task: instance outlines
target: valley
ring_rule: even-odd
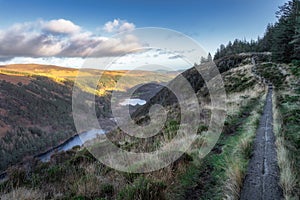
[[[15,164],[22,161],[28,157],[44,152],[74,136],[76,132],[72,116],[72,98],[73,82],[78,70],[69,68],[63,68],[55,66],[27,65],[0,66],[0,76],[1,86],[0,90],[1,108],[0,124],[1,148],[0,153],[2,158],[4,158],[0,164],[0,169],[4,170],[7,166]],[[126,73],[123,71],[115,72],[108,72],[104,75],[104,81],[109,80],[110,82],[102,82],[99,84],[107,85],[100,90],[106,91],[105,94],[96,96],[96,102],[97,116],[102,125],[106,130],[110,130],[115,126],[114,122],[111,118],[110,105],[110,97],[112,90],[118,79],[117,77],[121,77]],[[136,84],[147,83],[151,78],[157,81],[157,83],[163,83],[173,77],[175,73],[161,75],[154,72],[135,72],[139,74],[139,78],[135,78],[133,82],[129,82],[122,90],[130,89]],[[147,100],[156,93],[143,94],[140,89],[136,94],[138,99],[139,95],[146,100]],[[81,88],[82,92],[87,92],[91,89],[87,87]],[[157,85],[148,85],[148,89]],[[97,71],[93,70],[91,76]],[[157,89],[152,91],[156,92]]]
[[[0,1],[0,73],[0,200],[216,200],[299,200],[300,194],[300,0],[286,0],[280,5],[273,1],[201,1],[173,2],[157,1],[153,2],[97,1],[30,1]]]
[[[238,194],[242,187],[241,180],[234,179],[238,172],[229,170],[238,170],[241,176],[245,176],[247,164],[249,160],[251,146],[255,131],[258,126],[257,121],[258,121],[266,93],[266,86],[252,73],[254,66],[250,64],[241,64],[245,61],[254,56],[252,54],[247,57],[242,56],[241,62],[237,62],[236,65],[228,66],[230,70],[224,70],[222,75],[227,93],[227,108],[228,116],[225,123],[224,133],[212,151],[203,161],[197,159],[197,149],[202,145],[205,140],[202,136],[205,133],[208,121],[203,117],[199,131],[199,138],[190,151],[189,155],[185,154],[175,163],[168,167],[158,171],[142,175],[127,174],[110,169],[94,160],[93,156],[83,147],[77,146],[65,149],[66,151],[58,151],[50,157],[46,154],[39,157],[49,162],[41,162],[40,158],[35,158],[27,164],[23,164],[8,169],[7,173],[9,180],[4,186],[11,181],[18,183],[19,187],[24,184],[32,185],[31,178],[19,179],[21,175],[17,175],[17,180],[11,179],[13,174],[21,174],[26,171],[25,166],[29,167],[31,176],[39,177],[37,184],[42,185],[48,178],[51,169],[58,170],[52,176],[50,185],[53,185],[48,188],[40,188],[40,192],[50,195],[47,198],[52,196],[55,185],[61,183],[62,179],[68,180],[68,184],[76,184],[71,182],[83,176],[89,176],[90,178],[86,180],[85,184],[96,184],[90,181],[95,181],[103,179],[98,187],[91,187],[87,190],[82,190],[82,188],[78,188],[73,191],[78,195],[89,195],[96,194],[107,198],[130,199],[135,198],[128,190],[135,190],[130,187],[131,183],[137,184],[147,184],[147,187],[153,187],[158,191],[153,198],[161,198],[156,195],[162,195],[170,199],[188,197],[193,200],[193,195],[219,199],[224,187],[220,187],[225,180],[229,181],[233,185],[239,184],[237,192],[231,188],[227,188],[228,195],[234,195]],[[139,151],[139,149],[155,150],[161,144],[170,140],[173,136],[178,128],[178,121],[174,121],[178,112],[177,102],[171,99],[163,102],[169,102],[167,106],[172,118],[168,119],[167,123],[162,132],[155,136],[154,141],[146,139],[143,143],[131,139],[124,135],[121,130],[112,128],[106,133],[110,140],[123,149],[129,149],[135,151]],[[155,90],[158,94],[148,96],[146,105],[142,106],[135,111],[131,111],[133,116],[143,121],[143,114],[149,103],[154,102],[160,95],[164,95],[168,98],[173,97],[170,95],[166,95],[163,89]],[[208,102],[202,106],[209,112],[209,100],[207,97],[206,87],[204,83],[201,79],[196,79],[199,82],[192,82],[196,89],[198,98],[203,102]],[[190,79],[192,73],[196,73],[192,67],[189,71],[185,72],[189,81],[194,81],[195,79]],[[201,184],[201,180],[205,181],[206,187],[202,188],[194,188],[190,186]],[[223,61],[218,63],[220,69],[225,68],[227,63]],[[234,157],[230,159],[235,160],[237,165],[233,165],[228,156],[233,153]],[[258,63],[264,65],[264,57],[257,58]],[[112,193],[108,193],[100,187],[110,187]],[[65,186],[61,186],[61,192],[65,194],[68,190]],[[159,179],[165,183],[174,183],[169,185],[154,181]],[[119,186],[121,180],[124,184],[129,183],[126,187]],[[244,87],[240,88],[240,81],[244,82]],[[105,181],[109,174],[112,179]],[[243,141],[242,146],[238,145],[239,141]],[[93,171],[85,171],[92,167]],[[146,86],[148,92],[150,87]],[[151,88],[156,88],[156,84]],[[146,97],[141,95],[141,99]],[[229,169],[224,172],[223,169]],[[211,194],[210,191],[216,191]]]
[[[297,89],[295,82],[297,74],[293,65],[283,65],[281,70],[276,73],[268,73],[273,68],[277,68],[277,64],[268,62],[268,58],[263,54],[253,54],[228,57],[215,62],[222,73],[222,77],[227,95],[226,105],[228,110],[224,128],[220,138],[210,153],[202,160],[198,160],[199,149],[204,142],[209,121],[203,114],[198,131],[198,137],[188,153],[184,153],[176,162],[160,170],[144,174],[132,174],[113,170],[97,161],[94,157],[82,144],[82,140],[78,140],[78,136],[69,135],[70,139],[66,140],[56,147],[35,157],[28,157],[26,161],[9,167],[2,178],[1,189],[8,192],[11,184],[21,189],[13,190],[14,193],[23,193],[25,188],[29,186],[34,188],[31,193],[40,198],[53,198],[58,184],[60,185],[60,193],[64,194],[66,198],[73,196],[84,196],[92,199],[96,196],[111,199],[135,199],[138,193],[143,187],[146,193],[148,188],[155,192],[150,199],[182,199],[186,198],[193,199],[220,199],[226,197],[238,199],[242,193],[243,187],[247,187],[243,181],[247,174],[248,164],[251,160],[253,144],[256,131],[259,126],[259,120],[262,115],[269,84],[267,82],[272,82],[274,86],[273,98],[279,94],[285,94],[292,84]],[[165,126],[154,138],[145,139],[142,143],[138,140],[127,136],[113,124],[110,114],[100,116],[99,120],[109,119],[111,126],[105,131],[108,138],[122,149],[133,151],[147,150],[154,151],[162,144],[171,140],[178,129],[178,125],[180,122],[178,104],[164,87],[153,84],[147,84],[134,92],[133,99],[141,98],[146,100],[146,105],[130,106],[132,116],[140,123],[146,123],[148,119],[144,117],[150,104],[158,102],[166,106],[170,114]],[[183,73],[197,91],[197,97],[202,103],[203,112],[210,113],[210,101],[206,85],[194,69],[194,67]],[[287,181],[282,174],[287,161],[282,162],[282,155],[279,151],[277,156],[280,175],[277,180],[281,184]],[[274,131],[277,138],[276,143],[280,141],[280,147],[284,153],[288,151],[279,135],[277,121],[274,125]],[[288,181],[285,190],[283,186],[283,195],[293,194]],[[103,103],[109,96],[99,96],[99,103]],[[50,82],[49,78],[36,77],[41,80]],[[18,84],[6,81],[10,87]],[[94,138],[94,142],[101,140],[101,136]],[[67,185],[62,184],[62,180],[67,180]],[[169,84],[177,82],[175,77]],[[250,61],[255,57],[255,65]],[[74,189],[68,190],[70,183]],[[273,109],[278,100],[274,100]],[[30,82],[39,83],[34,79]],[[37,182],[32,182],[34,176]],[[91,131],[92,135],[98,131]],[[278,119],[275,114],[274,121]],[[77,180],[84,181],[79,184]],[[199,76],[195,80],[194,75]],[[39,98],[44,97],[40,93]],[[25,176],[28,172],[31,176]],[[238,60],[233,62],[228,60]],[[48,187],[43,187],[46,183]]]

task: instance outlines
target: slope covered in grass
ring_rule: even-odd
[[[277,138],[278,158],[281,175],[280,180],[284,193],[286,199],[297,199],[300,194],[300,175],[299,177],[300,172],[299,168],[300,160],[300,139],[299,135],[300,131],[300,84],[299,80],[300,80],[299,66],[297,62],[293,64],[287,65],[279,65],[279,67],[287,73],[285,77],[285,81],[281,87],[275,93],[273,98],[276,103],[274,110],[276,110],[274,120],[275,131]]]
[[[199,125],[198,133],[196,141],[192,146],[188,154],[184,154],[179,160],[160,170],[144,174],[123,173],[107,167],[95,160],[91,154],[84,148],[72,150],[54,155],[49,163],[42,163],[38,161],[32,161],[29,167],[16,166],[9,170],[9,180],[1,185],[1,192],[8,196],[18,192],[18,188],[29,191],[35,191],[36,195],[45,194],[45,199],[99,199],[103,198],[110,199],[184,199],[196,199],[208,197],[217,199],[227,191],[227,196],[234,196],[239,190],[251,149],[253,133],[257,124],[257,119],[259,115],[264,87],[257,82],[251,72],[251,66],[244,66],[229,71],[222,74],[225,81],[225,88],[229,94],[227,100],[228,114],[224,130],[218,143],[209,155],[203,160],[198,159],[199,148],[205,141],[204,136],[207,130],[208,122],[204,120]],[[170,117],[161,132],[153,138],[147,139],[141,143],[136,139],[122,135],[122,130],[116,130],[107,136],[121,148],[130,151],[153,151],[171,140],[176,134],[180,120],[178,106],[174,104],[167,107],[170,113]],[[202,101],[204,107],[207,111],[211,109],[205,86],[197,92],[198,99]],[[244,79],[251,84],[244,88],[235,89]],[[230,80],[231,76],[236,78]]]

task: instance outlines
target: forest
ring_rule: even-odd
[[[268,24],[264,35],[262,38],[258,37],[257,40],[246,41],[246,39],[236,39],[232,42],[231,40],[227,45],[221,44],[216,53],[214,57],[214,61],[222,57],[230,55],[237,54],[244,52],[272,52],[272,61],[277,62],[289,63],[300,59],[300,14],[299,10],[300,4],[298,0],[292,0],[279,7],[279,10],[275,13],[278,20],[275,24]]]

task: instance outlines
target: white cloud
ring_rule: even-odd
[[[52,20],[43,24],[43,28],[46,32],[47,31],[54,33],[69,34],[70,34],[74,33],[79,32],[81,28],[77,25],[76,25],[72,22],[68,20],[63,19],[59,19],[57,20]]]
[[[135,27],[136,26],[132,23],[125,22],[120,26],[119,31],[121,32],[126,31],[130,31],[134,29]]]
[[[134,29],[135,27],[136,26],[132,23],[127,22],[126,20],[114,19],[113,21],[109,21],[104,25],[103,30],[109,33],[117,33],[126,31],[130,31]]]
[[[0,57],[2,61],[8,58],[19,57],[85,57],[91,55],[92,52],[94,56],[102,57],[113,56],[123,54],[131,51],[134,49],[141,47],[141,45],[136,37],[132,36],[121,38],[115,38],[101,37],[87,31],[70,21],[62,19],[57,20],[32,22],[13,25],[9,28],[5,30],[0,30]],[[124,30],[132,27],[130,23],[117,21],[112,23],[113,28],[117,24],[118,28]]]
[[[117,29],[115,28],[119,26],[119,20],[115,19],[112,21],[110,21],[105,24],[103,28],[103,29],[108,32],[110,33],[115,31],[113,30]]]
[[[16,24],[4,30],[0,30],[0,65],[9,64],[28,63],[47,64],[77,68],[85,66],[85,56],[97,57],[97,61],[93,67],[88,62],[88,67],[92,67],[105,69],[110,61],[112,62],[111,69],[125,69],[138,67],[149,64],[162,65],[170,67],[185,68],[189,66],[184,60],[176,55],[185,52],[173,52],[174,54],[160,50],[142,50],[145,46],[150,45],[157,46],[156,43],[142,43],[137,36],[129,33],[122,34],[122,36],[112,38],[95,35],[94,33],[90,32],[68,20],[60,19],[56,20],[46,21],[41,20],[39,21]],[[104,25],[107,32],[116,33],[135,29],[135,25],[124,20],[116,19]],[[175,45],[181,47],[183,46]]]

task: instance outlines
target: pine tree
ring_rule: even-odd
[[[274,61],[285,62],[290,62],[294,52],[293,44],[291,43],[295,34],[296,14],[296,5],[298,0],[294,0],[286,3],[282,6],[279,7],[279,11],[276,14],[279,19],[278,23],[275,24],[275,30],[273,39],[274,39],[272,47],[273,57]]]
[[[273,61],[278,62],[284,62],[288,63],[295,59],[300,59],[300,0],[290,0],[282,6],[281,5],[276,13],[278,20],[274,25],[270,24],[267,27],[263,38],[258,38],[257,41],[252,40],[248,43],[246,39],[242,40],[235,39],[233,43],[230,41],[227,46],[221,45],[213,59],[217,59],[229,55],[236,54],[244,52],[272,52]]]
[[[260,40],[258,42],[258,51],[263,52],[267,52],[271,51],[272,45],[273,47],[273,43],[274,31],[275,29],[273,24],[268,24],[268,25],[265,32],[264,37]]]
[[[207,61],[207,59],[205,57],[201,56],[200,60],[200,64],[208,62]]]
[[[295,36],[294,34],[293,39],[291,43],[293,45],[294,49],[294,53],[292,57],[294,59],[300,60],[300,1],[298,1],[300,0],[296,1],[296,13],[295,30]]]
[[[207,59],[208,62],[212,62],[213,60],[211,54],[212,53],[209,53]]]

